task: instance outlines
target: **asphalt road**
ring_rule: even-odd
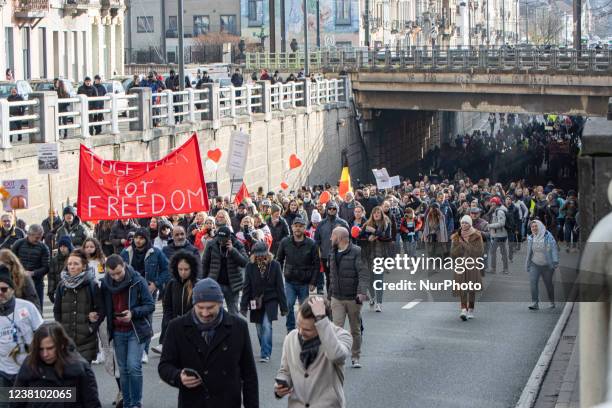
[[[488,302],[476,303],[476,318],[465,323],[459,319],[459,307],[457,303],[443,302],[424,302],[409,299],[385,303],[383,313],[375,313],[365,306],[362,314],[365,329],[362,350],[361,369],[346,368],[345,392],[349,408],[383,407],[387,408],[428,407],[505,408],[514,406],[563,308],[563,303],[557,303],[557,309],[542,309],[536,313],[527,309],[528,302]],[[274,323],[274,337],[271,361],[266,364],[257,362],[260,388],[260,406],[266,408],[285,407],[286,401],[276,401],[272,393],[273,381],[279,365],[283,338],[285,334],[284,318]],[[176,407],[177,390],[162,382],[157,375],[158,355],[151,352],[149,364],[143,366],[144,376],[144,407]],[[523,269],[524,249],[510,266],[511,275],[487,275],[484,280],[488,284],[503,285],[523,299],[528,287]],[[100,366],[94,366],[103,407],[111,407],[117,391],[115,380]],[[153,326],[158,336],[161,320],[161,304],[157,304]],[[250,325],[253,348],[257,358],[259,349],[254,325]],[[52,318],[50,305],[46,303],[45,319]],[[573,256],[562,253],[563,259],[570,260]],[[158,340],[154,339],[151,345],[157,345]]]

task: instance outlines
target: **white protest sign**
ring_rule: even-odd
[[[387,189],[392,187],[389,175],[385,167],[380,169],[372,169],[372,171],[376,180],[377,188],[381,190]]]
[[[227,164],[227,172],[234,178],[243,178],[246,166],[249,146],[249,134],[239,131],[233,131],[231,135],[229,154]]]
[[[401,185],[400,176],[398,175],[391,177],[389,180],[392,187],[398,186]]]
[[[59,173],[59,147],[58,143],[44,143],[38,145],[38,170],[39,174],[46,174]]]

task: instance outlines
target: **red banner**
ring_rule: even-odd
[[[153,162],[128,162],[105,160],[95,155],[92,150],[81,144],[80,151],[79,182],[77,210],[78,214],[82,220],[107,220],[131,218],[139,218],[204,211],[208,211],[209,205],[197,138],[195,133],[186,143],[160,160]]]

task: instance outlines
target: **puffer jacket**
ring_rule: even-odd
[[[350,230],[347,222],[341,218],[335,216],[333,220],[328,216],[319,224],[316,230],[315,235],[315,240],[320,250],[320,255],[321,259],[325,261],[330,257],[331,245],[331,240],[330,240],[333,229],[339,226],[345,227],[349,232]]]
[[[58,230],[56,236],[56,243],[62,236],[70,236],[72,244],[76,247],[80,247],[85,239],[91,236],[90,230],[83,224],[78,216],[75,216],[72,224],[67,224],[65,221],[62,225]]]
[[[505,228],[505,224],[507,212],[507,208],[502,205],[502,206],[494,210],[491,216],[491,221],[488,225],[489,230],[491,238],[506,238],[508,235],[507,231]]]
[[[358,294],[367,294],[369,285],[369,272],[365,264],[362,260],[361,252],[361,248],[351,243],[345,252],[339,253],[333,250],[330,254],[330,290],[331,296],[339,300],[354,300]]]
[[[55,296],[55,300],[53,310],[55,320],[62,324],[68,335],[74,340],[78,351],[84,359],[90,362],[94,360],[98,351],[97,329],[100,324],[100,319],[94,323],[90,322],[88,316],[90,312],[96,312],[101,313],[102,309],[102,303],[99,290],[93,278],[94,272],[90,267],[87,272],[89,276],[84,281],[81,285],[74,289],[65,288],[63,281],[59,283]]]
[[[2,227],[0,227],[0,249],[10,249],[16,241],[25,238],[25,232],[16,226],[12,226],[10,230],[6,230]]]
[[[320,268],[320,261],[316,244],[312,239],[306,237],[300,242],[296,242],[292,236],[283,239],[280,243],[276,259],[283,268],[286,281],[296,284],[306,284],[315,285]]]
[[[233,236],[231,237],[233,248],[227,255],[227,270],[230,286],[233,292],[239,292],[243,286],[243,278],[241,269],[248,263],[248,258],[243,244]],[[216,281],[218,281],[221,268],[222,255],[218,238],[217,236],[206,247],[203,258],[202,265],[204,278],[210,277]]]
[[[31,244],[28,240],[28,238],[23,238],[15,243],[11,248],[13,252],[19,259],[25,270],[33,272],[32,278],[36,280],[42,280],[49,270],[50,255],[49,248],[41,241],[35,244]]]

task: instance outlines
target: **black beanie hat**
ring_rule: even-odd
[[[0,265],[0,282],[4,282],[5,283],[9,286],[14,289],[14,282],[13,282],[11,273],[8,268],[4,265]]]
[[[134,236],[139,236],[143,238],[148,242],[146,243],[150,242],[150,234],[147,228],[141,227],[143,228],[139,228],[135,231]]]

